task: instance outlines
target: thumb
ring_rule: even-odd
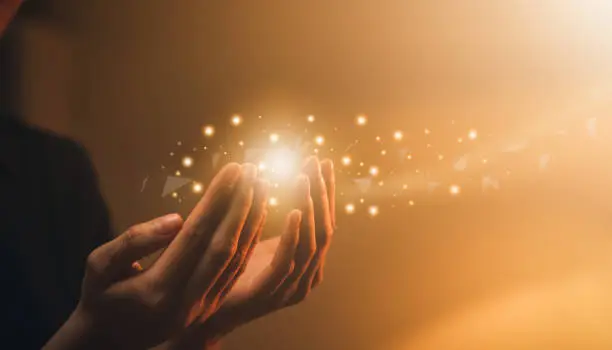
[[[108,283],[124,275],[125,270],[138,260],[153,253],[169,244],[179,232],[183,224],[183,219],[177,214],[170,214],[141,224],[135,225],[113,240],[103,245],[91,253],[88,259],[87,266],[87,275],[98,283]]]

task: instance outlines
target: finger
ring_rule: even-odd
[[[265,214],[268,197],[269,186],[267,181],[262,180],[258,180],[254,188],[254,197],[252,206],[240,235],[236,252],[228,266],[218,279],[222,282],[216,284],[211,290],[209,295],[221,297],[224,290],[231,288],[231,284],[235,280],[236,276],[243,265],[247,254],[252,244],[252,242],[260,227]]]
[[[256,181],[257,169],[253,164],[246,164],[241,167],[243,175],[233,198],[229,211],[215,232],[210,243],[203,256],[198,263],[187,285],[186,292],[186,301],[190,304],[206,295],[217,284],[225,284],[230,276],[223,275],[238,248],[240,241],[240,236],[253,202],[253,187]],[[220,280],[222,274],[224,279]]]
[[[311,195],[313,203],[315,220],[314,225],[317,248],[306,270],[297,283],[297,286],[289,300],[290,305],[303,301],[310,292],[316,277],[320,270],[331,240],[333,229],[331,212],[329,203],[327,186],[323,176],[323,167],[328,174],[333,171],[330,161],[324,161],[321,165],[316,158],[312,157],[309,160],[304,169],[309,178],[311,186]]]
[[[132,227],[118,237],[95,250],[89,255],[87,266],[88,267],[87,274],[100,283],[108,283],[118,278],[135,261],[155,252],[168,244],[177,235],[183,224],[182,218],[177,214],[170,214]]]
[[[326,257],[333,238],[333,232],[337,227],[336,221],[335,194],[335,174],[332,160],[324,160],[321,164],[321,172],[323,177],[323,181],[327,188],[327,196],[332,225],[328,231],[322,233],[325,238],[317,240],[317,253],[319,254],[316,272],[310,286],[313,288],[317,286],[322,282]],[[318,223],[315,218],[316,226]],[[319,233],[317,237],[321,237]]]
[[[193,271],[204,252],[210,244],[213,234],[227,211],[229,204],[238,181],[242,175],[241,167],[234,162],[225,166],[212,181],[211,185],[191,213],[179,234],[147,273],[149,274],[156,284],[171,286],[184,286],[185,281],[192,275]]]
[[[311,191],[309,181],[307,176],[301,175],[298,181],[298,187],[297,192],[300,199],[299,207],[302,212],[302,218],[299,233],[299,242],[294,257],[294,268],[291,274],[279,288],[277,292],[281,294],[286,294],[294,289],[306,271],[316,251],[315,229],[313,202],[310,196]]]
[[[231,282],[225,288],[221,293],[221,300],[223,300],[229,293],[240,277],[244,272],[247,267],[252,256],[260,240],[265,224],[268,212],[265,209],[263,217],[255,235],[252,240],[243,262],[239,270],[233,278]]]
[[[327,189],[327,196],[332,226],[334,229],[337,228],[336,215],[336,186],[334,165],[332,161],[326,158],[321,164],[321,168],[323,179]]]
[[[254,283],[255,287],[254,290],[257,295],[267,296],[275,293],[291,274],[294,269],[294,259],[299,242],[300,230],[303,214],[297,209],[291,212],[288,216],[284,231],[282,235],[276,252],[269,266],[257,278]]]

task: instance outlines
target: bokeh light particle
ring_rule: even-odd
[[[403,132],[398,130],[399,131],[395,131],[394,135],[394,139],[397,141],[401,141],[403,138],[404,137]]]
[[[345,212],[348,214],[354,214],[355,210],[355,205],[351,203],[350,203],[345,206]]]
[[[367,123],[367,117],[364,115],[358,115],[356,119],[356,124],[359,126],[365,126]]]
[[[350,157],[348,156],[344,156],[341,161],[344,166],[348,166],[350,165],[352,161]]]
[[[199,183],[194,183],[192,187],[193,192],[196,193],[201,193],[203,189],[203,185]]]
[[[468,134],[468,138],[471,140],[475,140],[478,136],[478,134],[476,130],[475,129],[471,129]]]
[[[278,199],[275,197],[271,197],[269,200],[269,205],[273,207],[275,207],[279,205]]]
[[[325,140],[325,138],[321,135],[319,135],[315,137],[315,143],[320,146],[324,144]]]
[[[378,215],[379,213],[379,208],[376,206],[370,206],[368,209],[368,211],[369,215],[373,217]]]
[[[315,117],[313,115],[309,115],[307,118],[307,120],[309,123],[313,123],[315,121]]]
[[[191,167],[193,164],[193,159],[190,157],[184,157],[182,160],[182,165],[187,168]]]
[[[461,190],[460,186],[456,185],[452,185],[449,187],[449,191],[451,195],[459,195],[461,191]]]
[[[231,123],[233,126],[237,126],[241,125],[243,121],[242,117],[238,115],[234,115],[231,119]]]
[[[370,167],[369,171],[370,175],[375,176],[377,176],[379,173],[379,168],[375,166],[371,166],[373,167]]]
[[[203,128],[203,134],[207,137],[211,137],[213,136],[215,132],[215,128],[211,125],[208,125]]]
[[[269,138],[271,143],[277,143],[279,141],[280,137],[278,134],[274,133],[272,133]]]

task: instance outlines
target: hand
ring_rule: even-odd
[[[267,184],[256,179],[256,166],[231,164],[222,169],[184,224],[178,215],[171,215],[135,226],[114,240],[93,251],[88,259],[80,303],[68,322],[47,345],[47,349],[87,348],[144,349],[159,344],[194,322],[203,320],[215,311],[226,290],[233,282],[243,263],[247,252],[259,231],[265,212]],[[134,273],[132,263],[168,245],[168,248],[149,270]]]
[[[335,223],[335,182],[332,161],[325,161],[320,164],[316,158],[311,158],[304,169],[307,176],[302,175],[298,182],[299,209],[289,213],[283,236],[260,243],[252,252],[252,258],[248,261],[246,269],[232,289],[220,309],[205,322],[188,330],[178,338],[167,344],[166,348],[185,349],[202,349],[215,343],[221,337],[242,325],[280,309],[296,304],[304,300],[311,290],[322,282],[324,262],[331,240]]]

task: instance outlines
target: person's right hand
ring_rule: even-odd
[[[135,226],[114,240],[96,249],[89,256],[82,292],[82,299],[63,332],[89,340],[89,345],[99,348],[128,349],[144,349],[159,344],[187,326],[194,320],[210,315],[218,306],[223,292],[237,277],[245,261],[246,253],[254,240],[264,219],[267,200],[267,183],[257,179],[256,166],[231,164],[220,171],[203,197],[184,224],[178,215],[170,215]],[[132,263],[169,244],[168,248],[150,269],[134,274]],[[71,336],[60,331],[46,347],[52,349],[79,347],[69,340]]]

